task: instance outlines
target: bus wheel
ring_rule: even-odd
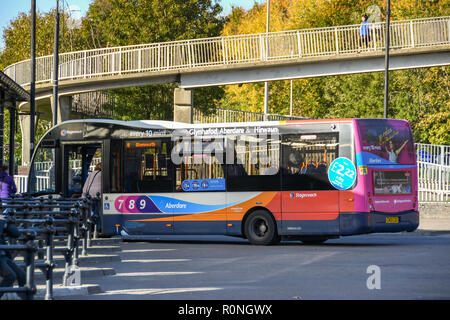
[[[275,221],[270,213],[264,210],[256,210],[249,215],[245,222],[244,229],[246,238],[248,239],[251,244],[258,245],[266,245],[278,243],[280,241],[280,237],[278,235]]]
[[[303,244],[308,245],[320,244],[323,243],[329,239],[327,237],[313,236],[309,236],[307,237],[303,237],[299,239]]]

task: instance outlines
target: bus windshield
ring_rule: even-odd
[[[362,119],[357,121],[360,140],[360,149],[357,156],[360,164],[371,165],[396,164],[406,164],[411,165],[415,163],[415,157],[414,146],[410,128],[408,122],[400,120],[372,119]]]

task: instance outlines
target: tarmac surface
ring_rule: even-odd
[[[80,258],[82,285],[69,287],[54,285],[54,300],[189,300],[280,299],[284,300],[303,299],[450,299],[450,255],[450,218],[435,218],[421,217],[419,228],[412,233],[375,234],[345,237],[329,240],[324,245],[305,246],[297,242],[284,242],[278,246],[261,247],[249,245],[245,239],[216,236],[206,236],[154,237],[153,241],[143,242],[123,242],[119,239],[101,239],[89,256]],[[383,275],[383,290],[367,290],[366,285],[366,268],[371,264],[380,265]],[[43,299],[45,291],[41,285],[35,299]],[[332,275],[341,275],[337,279]]]

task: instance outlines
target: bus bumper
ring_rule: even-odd
[[[406,231],[410,232],[416,230],[419,224],[419,212],[411,210],[398,213],[370,212],[371,213],[363,212],[340,213],[340,235],[350,235],[370,233],[395,232],[399,232]]]

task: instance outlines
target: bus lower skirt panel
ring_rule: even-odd
[[[413,210],[398,213],[368,212],[362,212],[340,213],[340,235],[351,235],[371,233],[396,232],[401,232],[406,231],[410,232],[416,230],[419,224],[419,213]]]

